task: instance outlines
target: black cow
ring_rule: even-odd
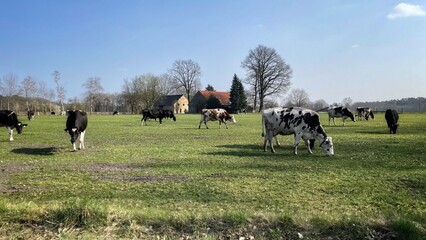
[[[348,108],[344,107],[333,107],[328,110],[329,119],[329,127],[330,125],[330,120],[333,119],[334,124],[336,127],[335,117],[342,117],[343,125],[344,126],[345,126],[345,122],[348,117],[353,121],[355,122],[355,119],[353,114]]]
[[[164,112],[164,117],[167,119],[171,118],[172,119],[175,121],[176,121],[176,117],[173,111],[171,110],[163,110]]]
[[[23,124],[19,121],[15,112],[8,110],[1,110],[0,113],[0,127],[5,126],[8,130],[9,137],[9,141],[13,141],[13,128],[17,128],[16,129],[19,135],[20,133],[21,135],[23,127],[27,126],[27,124]]]
[[[114,111],[113,114],[113,116],[118,115],[120,113],[118,111]]]
[[[34,111],[30,110],[28,111],[27,112],[27,116],[29,121],[31,121],[31,119],[34,119],[34,115],[35,117]]]
[[[399,125],[398,123],[399,117],[399,115],[396,110],[391,109],[387,109],[385,113],[385,118],[387,122],[387,124],[390,130],[390,133],[396,134],[396,131]]]
[[[76,111],[68,111],[68,115],[66,123],[66,127],[65,131],[68,132],[71,138],[71,142],[73,145],[73,150],[76,151],[76,142],[79,135],[80,135],[80,140],[79,149],[84,149],[84,143],[85,131],[87,127],[88,121],[86,112],[78,110]]]
[[[57,113],[53,111],[52,110],[51,115],[55,116],[56,114]]]
[[[166,114],[164,110],[158,109],[159,110],[144,109],[142,112],[142,117],[140,126],[141,125],[143,124],[146,125],[146,121],[148,118],[157,120],[156,119],[158,118],[159,119],[159,123],[162,124],[162,119],[165,118]],[[176,121],[176,118],[173,113],[173,120]]]

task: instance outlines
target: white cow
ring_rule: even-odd
[[[309,153],[312,153],[311,148],[311,139],[318,139],[325,154],[332,157],[334,153],[332,138],[327,136],[319,121],[319,115],[315,111],[308,109],[297,107],[291,107],[289,108],[275,108],[264,110],[262,114],[262,134],[264,137],[264,149],[266,152],[266,145],[268,141],[272,152],[275,152],[272,142],[272,138],[279,134],[284,135],[294,135],[294,153],[297,154],[297,150],[300,140],[303,139],[307,145]]]

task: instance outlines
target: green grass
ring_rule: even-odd
[[[279,137],[283,146],[276,147],[277,153],[263,152],[260,114],[236,115],[237,124],[229,124],[229,129],[218,129],[218,122],[209,122],[210,129],[198,129],[199,115],[179,115],[176,122],[165,121],[160,127],[157,122],[149,121],[147,126],[140,126],[140,115],[98,116],[89,116],[89,124],[86,135],[86,149],[73,153],[69,137],[64,131],[66,118],[57,116],[37,116],[24,131],[23,135],[14,135],[15,141],[9,142],[5,128],[0,135],[0,236],[8,239],[55,238],[68,239],[143,238],[154,239],[166,237],[174,239],[184,237],[204,239],[251,237],[258,239],[298,239],[301,233],[305,239],[426,239],[426,114],[401,114],[398,134],[390,136],[383,114],[377,114],[376,119],[368,121],[349,122],[343,127],[340,119],[336,121],[338,125],[329,127],[326,115],[321,115],[321,120],[328,135],[334,138],[335,157],[325,157],[318,145],[311,156],[304,146],[300,146],[298,156],[293,155],[291,136]]]

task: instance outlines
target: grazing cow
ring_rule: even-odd
[[[268,141],[272,152],[275,152],[272,143],[272,138],[279,134],[284,135],[289,135],[294,134],[294,154],[297,154],[297,150],[300,140],[304,139],[307,144],[309,153],[312,153],[309,139],[318,139],[325,154],[332,157],[334,153],[332,138],[327,136],[323,128],[320,123],[318,113],[312,110],[298,107],[291,107],[289,108],[266,110],[262,116],[263,122],[263,126],[266,130],[264,141],[264,149],[266,152],[266,145]]]
[[[158,118],[159,119],[159,123],[162,124],[162,120],[165,116],[165,111],[160,109],[159,110],[155,110],[145,109],[142,112],[142,117],[140,126],[141,125],[143,124],[146,125],[146,121],[148,118],[157,120],[156,119]],[[176,121],[176,118],[173,113],[173,120]]]
[[[23,124],[19,121],[15,112],[8,110],[1,110],[0,113],[0,127],[5,126],[8,130],[9,137],[9,141],[13,141],[13,128],[17,128],[16,129],[19,135],[20,133],[21,135],[23,127],[27,126],[27,124]]]
[[[224,123],[226,127],[227,130],[228,128],[226,121],[231,121],[229,122],[237,123],[236,122],[235,118],[228,113],[225,109],[218,108],[216,109],[202,109],[201,118],[199,125],[199,130],[201,127],[201,123],[202,125],[203,121],[207,129],[208,129],[207,121],[214,121],[218,120],[219,122],[219,128],[220,128],[222,123]]]
[[[262,111],[262,137],[265,137],[267,142],[268,139],[265,134],[265,129],[270,129],[268,128],[273,127],[273,120],[275,119],[268,117],[274,112],[278,112],[285,111],[289,108],[276,107],[278,108],[270,108]],[[312,149],[314,148],[315,138],[311,139],[308,138],[308,135],[304,134],[302,137],[303,141],[304,140],[308,150],[308,152],[312,153]],[[277,134],[284,135],[290,135],[294,133],[286,132],[277,132]],[[281,146],[277,136],[276,135],[272,137],[275,139],[277,146]],[[264,151],[266,151],[266,144],[264,141]],[[271,151],[275,153],[275,151],[271,146]],[[272,142],[269,143],[272,144]]]
[[[367,107],[357,107],[357,110],[358,120],[363,120],[363,119],[368,121],[368,120],[370,116],[373,120],[374,118],[374,114],[371,108]]]
[[[398,123],[399,117],[399,115],[396,110],[391,109],[387,109],[385,113],[385,118],[387,122],[387,124],[390,130],[390,133],[396,134],[396,131],[399,125]]]
[[[120,113],[118,111],[114,111],[113,114],[113,116],[118,115]]]
[[[68,111],[68,115],[66,123],[66,127],[65,131],[68,132],[71,138],[71,142],[73,145],[73,150],[76,151],[76,142],[79,135],[80,135],[80,140],[79,149],[84,149],[84,143],[85,131],[87,127],[88,121],[86,112],[78,110],[74,111]]]
[[[51,115],[55,116],[57,114],[53,111],[52,110]]]
[[[34,111],[30,110],[28,111],[27,112],[27,116],[29,121],[30,121],[35,118],[33,117],[35,116]]]
[[[171,110],[163,110],[164,114],[164,118],[168,119],[170,118],[174,120],[175,121],[176,121],[176,117],[173,111]]]
[[[330,125],[330,120],[333,119],[334,126],[336,126],[335,117],[342,117],[343,126],[345,126],[345,122],[348,117],[353,121],[355,122],[355,119],[353,114],[347,107],[343,107],[341,106],[339,107],[334,107],[330,108],[328,112],[329,120],[329,127]]]

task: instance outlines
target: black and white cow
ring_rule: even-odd
[[[286,135],[294,134],[294,154],[297,154],[297,150],[300,140],[304,139],[307,145],[309,153],[312,153],[311,147],[309,143],[310,138],[319,140],[321,147],[326,155],[333,156],[334,152],[332,138],[327,136],[323,128],[320,123],[318,113],[309,109],[297,107],[289,107],[291,108],[272,109],[265,110],[262,115],[262,131],[265,130],[264,139],[264,149],[266,152],[266,145],[268,141],[272,152],[275,152],[272,144],[272,140],[277,134]]]
[[[113,114],[113,116],[118,115],[119,115],[119,112],[118,111],[114,111]]]
[[[399,117],[399,115],[396,110],[391,109],[387,109],[385,113],[385,118],[388,126],[390,130],[390,133],[396,134],[396,131],[399,125],[398,123]]]
[[[330,125],[330,120],[333,119],[334,126],[336,126],[335,118],[337,117],[341,117],[342,118],[343,126],[345,126],[345,122],[347,118],[349,118],[353,121],[355,122],[355,119],[353,114],[347,107],[343,107],[341,106],[339,107],[331,107],[328,112],[329,120],[329,127]]]
[[[19,135],[20,133],[21,135],[23,127],[27,126],[27,124],[24,124],[19,121],[18,120],[17,115],[15,112],[8,110],[0,110],[0,127],[5,126],[8,130],[9,137],[9,141],[13,141],[13,128],[17,128],[16,129]]]
[[[144,109],[142,112],[142,117],[140,126],[141,125],[146,125],[146,121],[148,118],[157,120],[157,118],[159,119],[159,123],[162,124],[162,119],[165,118],[165,111],[160,109],[158,110]],[[176,120],[176,116],[175,118],[174,113],[172,117],[175,122]]]
[[[263,110],[262,111],[262,137],[265,137],[265,131],[268,127],[273,126],[273,120],[275,119],[268,117],[274,112],[278,112],[285,111],[289,108],[277,107],[275,108],[271,108]],[[312,153],[312,149],[314,148],[315,138],[313,139],[309,139],[307,135],[303,135],[302,138],[304,140],[309,152]],[[287,132],[279,132],[276,134],[282,135],[291,135],[291,133]],[[281,146],[277,136],[272,137],[275,139],[277,146]],[[264,151],[266,151],[266,142],[264,142]],[[275,153],[275,151],[271,146],[271,151]],[[271,141],[270,144],[274,144]]]
[[[201,123],[202,125],[203,121],[207,129],[208,129],[207,121],[219,121],[219,128],[220,128],[222,123],[224,123],[226,127],[227,130],[228,128],[227,123],[225,122],[229,121],[233,123],[237,123],[236,122],[235,118],[231,115],[224,109],[220,108],[215,108],[217,109],[202,109],[201,115],[201,119],[199,125],[199,130],[201,127]]]
[[[370,116],[373,120],[374,118],[374,114],[371,108],[367,107],[357,107],[357,110],[358,120],[367,120],[367,122]]]
[[[87,113],[83,111],[77,110],[75,111],[67,111],[68,115],[66,123],[66,127],[65,131],[68,132],[71,138],[71,142],[73,145],[73,150],[76,151],[76,142],[79,135],[80,135],[80,138],[79,149],[83,149],[85,148],[84,143],[85,133],[87,126],[88,122]]]
[[[27,112],[27,116],[29,121],[30,121],[35,118],[33,117],[35,116],[34,111],[30,110],[28,111]]]

